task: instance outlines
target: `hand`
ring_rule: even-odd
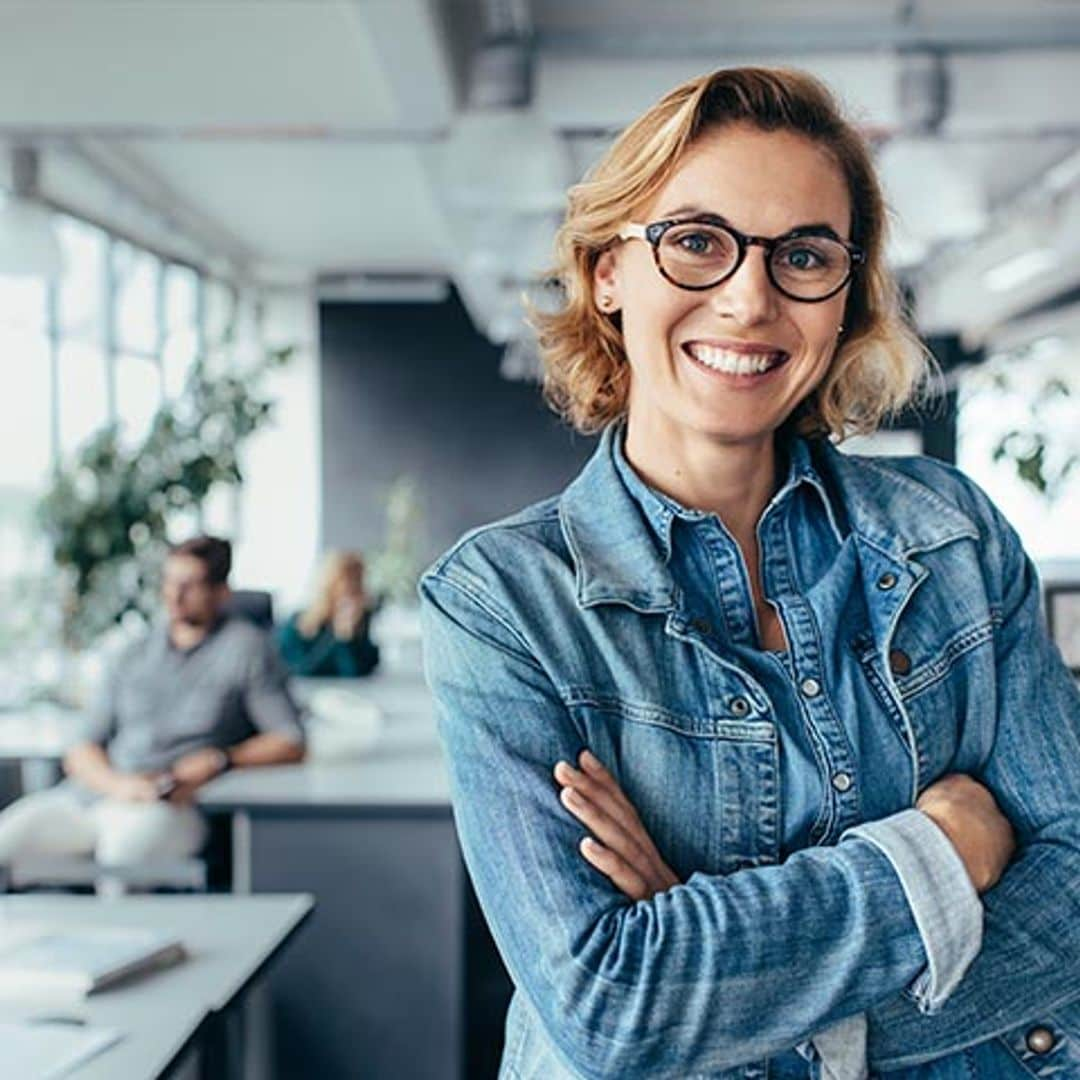
[[[109,781],[106,793],[109,797],[122,801],[139,802],[152,802],[158,799],[158,792],[153,775],[142,774],[116,773]]]
[[[1000,810],[991,792],[980,782],[965,774],[949,774],[927,787],[916,802],[916,808],[926,814],[943,830],[961,858],[977,893],[982,894],[994,886],[1000,878],[1013,855],[1016,845],[1012,826]]]
[[[178,788],[186,786],[194,789],[212,780],[223,772],[223,751],[214,747],[207,747],[192,752],[176,760],[171,766],[169,771],[177,782]]]
[[[363,603],[360,598],[350,596],[339,600],[335,607],[332,626],[335,637],[344,640],[351,640],[355,635],[364,613]]]
[[[594,834],[582,840],[580,850],[585,859],[608,878],[632,901],[645,900],[679,883],[679,879],[664,862],[635,810],[610,773],[589,751],[585,749],[579,757],[581,771],[562,761],[555,766],[554,775],[562,787],[560,797],[562,804]]]

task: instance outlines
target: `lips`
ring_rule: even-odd
[[[760,376],[785,363],[790,355],[784,350],[772,349],[767,346],[738,343],[717,344],[701,342],[689,342],[682,345],[683,351],[698,364],[712,371],[731,375]]]

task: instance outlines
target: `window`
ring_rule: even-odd
[[[0,276],[0,363],[5,364],[7,393],[0,395],[0,604],[15,614],[0,625],[0,656],[8,659],[0,671],[0,701],[20,669],[19,652],[34,656],[34,641],[44,641],[51,628],[27,609],[34,596],[58,587],[51,571],[48,544],[36,523],[36,506],[47,488],[53,468],[71,459],[105,424],[119,420],[124,441],[139,443],[164,400],[179,393],[203,342],[204,280],[192,267],[171,263],[76,218],[57,214],[56,227],[64,258],[63,277],[52,287],[38,280]],[[41,612],[58,611],[55,595]],[[222,286],[219,294],[225,302],[231,294]]]
[[[984,488],[1019,533],[1028,552],[1037,560],[1076,557],[1076,537],[1080,535],[1080,468],[1076,468],[1052,501],[1020,478],[1013,460],[994,461],[994,449],[1008,432],[1031,430],[1032,424],[1047,437],[1046,470],[1054,475],[1067,452],[1080,453],[1080,438],[1077,434],[1076,401],[1080,383],[1075,373],[1080,356],[1080,342],[1048,339],[1029,348],[990,357],[984,365],[962,371],[959,379],[958,465]],[[1053,380],[1071,389],[1071,394],[1053,393]],[[1036,402],[1037,415],[1031,411]]]

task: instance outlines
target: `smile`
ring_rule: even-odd
[[[739,375],[761,375],[781,365],[789,358],[789,354],[782,350],[768,351],[738,351],[695,342],[682,345],[683,350],[695,361],[710,370],[726,374]]]

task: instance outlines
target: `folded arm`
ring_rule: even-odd
[[[575,1071],[589,1078],[649,1071],[649,1075],[680,1077],[767,1057],[901,990],[927,965],[923,941],[896,871],[877,843],[854,835],[835,847],[796,852],[781,866],[752,868],[727,876],[694,873],[687,881],[632,905],[579,854],[580,828],[559,803],[552,769],[557,760],[574,761],[584,742],[554,687],[505,613],[470,583],[429,576],[423,583],[426,663],[450,766],[457,826],[467,864],[497,943],[516,983],[541,1018],[551,1042]]]
[[[974,774],[993,794],[1018,835],[1018,854],[995,888],[984,896],[984,934],[981,952],[949,1001],[933,1016],[922,1015],[913,1003],[900,996],[871,1012],[870,1051],[872,1067],[883,1069],[915,1064],[979,1042],[1025,1022],[1080,994],[1080,694],[1061,658],[1047,637],[1040,614],[1038,578],[1012,529],[993,511],[996,518],[996,572],[1003,583],[1000,626],[995,638],[997,706],[995,737],[982,769]]]

